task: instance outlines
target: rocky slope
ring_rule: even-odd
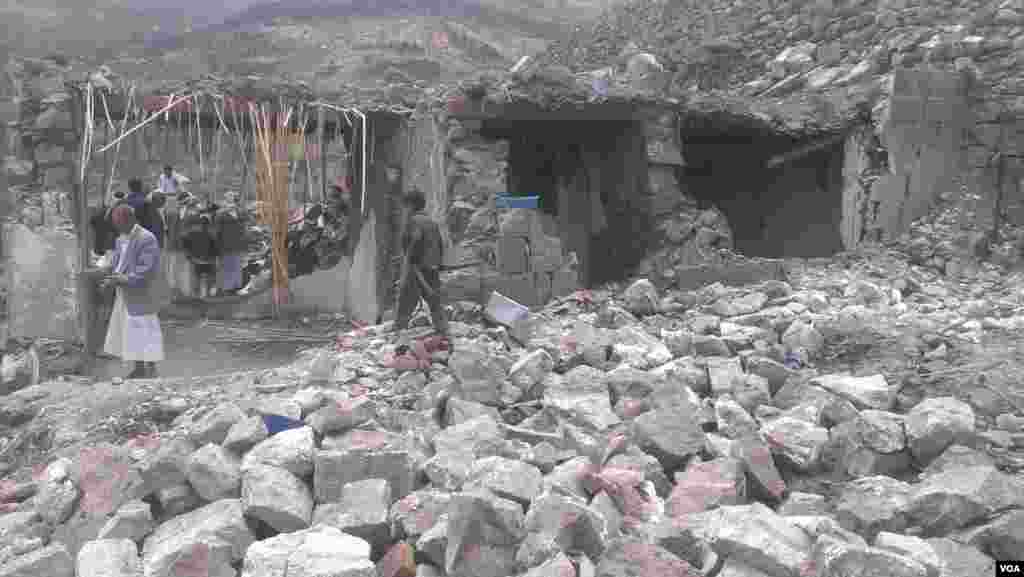
[[[6,396],[0,416],[11,444],[32,438],[45,450],[32,477],[22,468],[4,484],[0,537],[0,576],[108,577],[191,575],[281,576],[659,576],[832,577],[855,574],[931,577],[993,574],[992,561],[1024,551],[1024,393],[1019,384],[1024,277],[974,260],[954,277],[939,273],[930,261],[912,265],[898,250],[867,249],[826,262],[790,262],[789,281],[660,293],[645,280],[576,295],[532,314],[532,336],[520,345],[505,327],[480,326],[477,309],[459,304],[450,345],[412,334],[399,341],[382,327],[363,327],[341,336],[333,350],[311,350],[291,367],[208,382],[140,382],[136,385],[48,383]]]
[[[814,2],[802,0],[748,4],[724,0],[701,4],[690,0],[639,0],[613,9],[593,26],[580,26],[570,38],[552,45],[542,60],[582,71],[610,65],[630,40],[659,57],[679,89],[697,85],[707,88],[737,88],[753,82],[758,90],[796,68],[824,67],[818,79],[823,88],[853,71],[862,76],[885,72],[890,66],[913,65],[926,61],[937,65],[973,68],[994,91],[1007,94],[1010,101],[1024,93],[1021,56],[1024,52],[1024,7],[1019,0],[944,2],[865,0]]]

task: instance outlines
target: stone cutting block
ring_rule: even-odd
[[[518,236],[509,236],[504,234],[498,238],[496,250],[497,263],[499,270],[506,274],[523,274],[529,272],[530,258],[529,259],[530,247],[528,241],[528,237]]]

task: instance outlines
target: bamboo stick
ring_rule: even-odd
[[[95,152],[101,153],[114,146],[123,139],[143,127],[157,117],[160,113],[158,112],[144,122],[136,125],[125,134],[117,139],[119,140],[109,143]],[[171,102],[160,112],[162,112],[167,110],[174,106],[178,102]],[[187,97],[182,97],[183,102]]]
[[[323,107],[318,107],[318,127],[317,131],[318,137],[318,146],[317,153],[319,154],[320,166],[320,201],[323,202],[326,200],[327,182],[327,161],[325,148],[326,146],[324,135],[325,129],[325,112]]]

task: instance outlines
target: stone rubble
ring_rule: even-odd
[[[804,287],[775,280],[746,287],[708,286],[687,294],[663,292],[645,280],[594,292],[592,303],[567,298],[534,313],[533,336],[521,347],[506,339],[504,330],[453,322],[451,357],[426,371],[386,368],[393,341],[377,326],[352,334],[350,350],[306,354],[288,371],[300,375],[323,356],[344,357],[350,377],[325,383],[311,377],[269,387],[251,403],[221,401],[208,410],[185,410],[150,446],[132,446],[130,464],[118,469],[127,489],[116,493],[92,479],[97,458],[62,457],[39,472],[32,489],[4,490],[12,511],[0,517],[0,577],[170,577],[201,569],[203,575],[254,577],[483,577],[826,576],[847,574],[928,577],[982,574],[998,559],[1023,550],[1024,477],[1011,466],[1020,444],[996,450],[994,431],[1020,435],[1013,411],[953,394],[914,398],[898,370],[847,371],[830,357],[838,343],[894,320],[952,327],[942,339],[923,337],[914,357],[943,344],[956,350],[985,328],[947,322],[960,311],[959,300],[917,292],[893,306],[886,286],[852,290],[844,277],[822,273],[801,276]],[[298,427],[270,433],[261,419],[275,408],[301,421]],[[600,311],[627,310],[614,329]],[[82,506],[108,499],[103,515]],[[665,311],[666,299],[686,305]]]

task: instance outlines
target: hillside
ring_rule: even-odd
[[[697,2],[693,0],[638,0],[615,7],[591,25],[577,27],[571,36],[552,44],[539,61],[567,66],[574,70],[590,70],[609,65],[630,40],[659,57],[672,74],[675,87],[738,88],[752,82],[762,85],[779,77],[769,77],[769,63],[788,47],[807,54],[807,64],[839,69],[830,73],[835,79],[858,68],[863,74],[882,73],[893,64],[913,65],[924,61],[975,68],[996,91],[1024,95],[1024,79],[1021,75],[1024,51],[1024,5],[1014,0],[986,1],[894,2],[887,0],[837,0],[833,2],[811,2],[804,0],[762,2],[752,7],[729,1]]]
[[[106,63],[125,77],[158,80],[192,77],[208,72],[221,75],[252,74],[285,74],[312,82],[374,86],[398,82],[420,85],[456,79],[485,70],[508,68],[523,55],[540,52],[551,42],[567,36],[572,25],[599,16],[609,0],[560,0],[554,3],[531,0],[504,3],[491,0],[437,0],[433,2],[342,0],[257,3],[237,0],[209,8],[192,0],[175,4],[173,10],[153,0],[106,0],[65,6],[53,2],[29,5],[17,0],[0,11],[22,33],[7,39],[5,48],[12,53],[35,56],[53,53],[72,54],[88,63]]]

